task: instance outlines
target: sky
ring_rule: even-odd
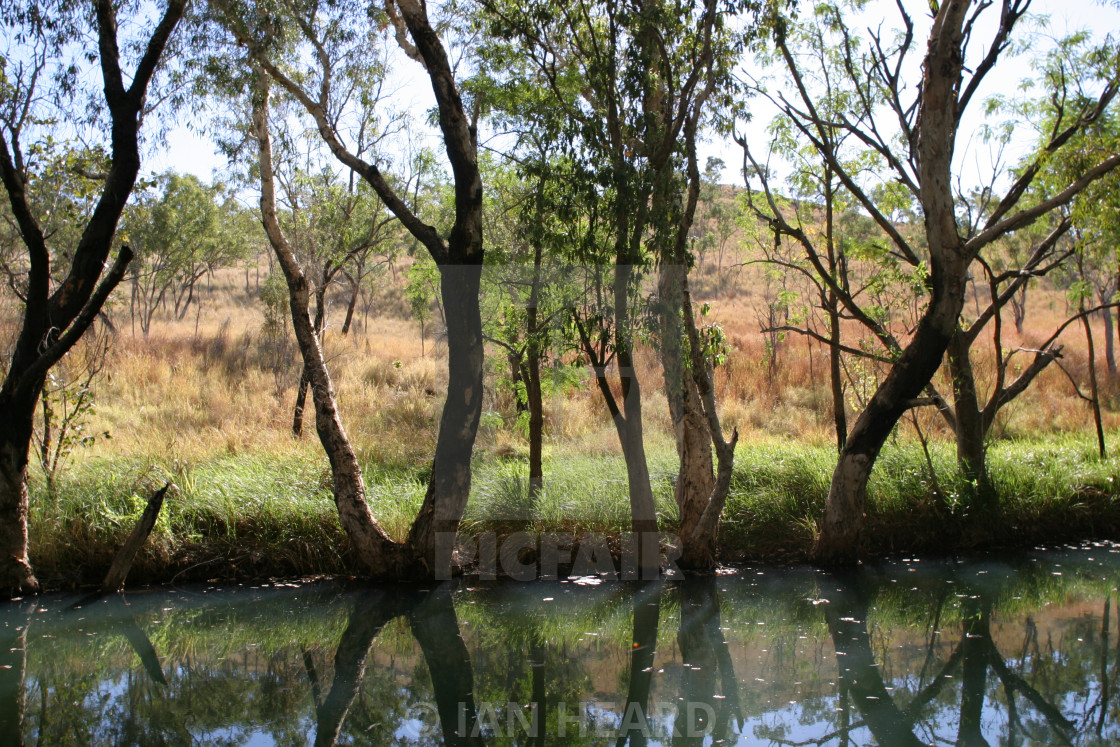
[[[207,138],[196,131],[201,122],[188,119],[181,125],[171,128],[163,142],[153,144],[144,164],[144,172],[158,173],[168,169],[195,174],[207,181],[221,177],[227,163]],[[1089,29],[1100,38],[1107,33],[1120,33],[1120,11],[1116,6],[1092,0],[1036,0],[1032,5],[1033,14],[1047,16],[1049,35],[1057,38],[1079,29]],[[412,61],[401,58],[394,67],[399,79],[396,84],[399,105],[409,109],[419,120],[434,103],[429,84],[420,67]],[[992,169],[991,149],[968,137],[980,126],[981,118],[974,113],[974,118],[965,122],[958,144],[958,170],[970,181],[982,180]],[[704,143],[698,148],[701,167],[709,156],[721,158],[726,164],[722,182],[740,185],[739,169],[742,163],[742,152],[734,142],[728,139]],[[992,93],[1016,90],[1021,77],[1031,71],[1024,58],[1005,60],[991,72],[982,98]],[[758,144],[754,148],[756,156],[764,155],[769,138],[765,128],[774,112],[761,104],[757,104],[752,122],[740,127],[750,142]],[[863,16],[853,21],[853,26],[864,28],[878,24],[881,16],[887,24],[897,17],[893,0],[874,0],[869,3]],[[917,23],[928,18],[927,0],[902,0]],[[1022,139],[1009,148],[1004,157],[1012,159],[1029,147],[1029,140]],[[993,22],[997,19],[998,7],[993,7],[985,13]],[[778,176],[782,176],[781,161],[776,161]],[[918,40],[915,51],[920,53],[924,43]],[[973,111],[978,112],[980,107],[973,105]],[[1039,47],[1047,42],[1039,39]]]

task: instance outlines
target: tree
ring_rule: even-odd
[[[334,496],[340,519],[361,561],[369,572],[399,578],[408,576],[411,560],[380,526],[372,515],[366,502],[364,481],[357,457],[342,424],[331,380],[316,328],[309,313],[309,283],[291,245],[287,240],[277,216],[269,124],[270,78],[260,70],[253,91],[253,130],[259,147],[262,221],[286,281],[293,327],[303,361],[303,370],[310,383],[316,412],[316,430],[330,462]]]
[[[492,51],[490,65],[512,91],[509,115],[540,138],[560,141],[569,181],[566,203],[578,228],[565,237],[562,249],[582,269],[587,290],[571,317],[583,352],[616,428],[627,467],[632,527],[642,543],[642,567],[652,564],[657,521],[644,446],[641,388],[633,359],[640,336],[641,277],[654,261],[662,266],[662,351],[669,359],[667,382],[674,422],[682,442],[681,483],[696,485],[679,493],[684,536],[692,536],[693,494],[706,503],[713,487],[710,426],[691,376],[684,375],[690,351],[682,341],[690,316],[677,320],[686,301],[687,249],[700,182],[693,152],[687,176],[682,175],[687,147],[708,115],[706,106],[726,79],[721,65],[732,59],[724,23],[728,9],[714,2],[677,4],[638,4],[611,1],[573,8],[543,5],[526,8],[513,3],[487,1],[491,35],[509,43]],[[616,370],[620,397],[613,391],[611,369]],[[691,373],[706,376],[707,364]]]
[[[337,159],[364,179],[405,228],[424,246],[440,269],[440,288],[448,322],[448,393],[442,413],[427,494],[404,546],[391,552],[371,526],[367,507],[362,515],[363,536],[375,539],[368,548],[358,547],[360,553],[384,566],[370,565],[373,574],[430,576],[447,574],[449,568],[437,567],[436,541],[450,545],[456,533],[471,489],[470,461],[482,408],[483,339],[479,302],[479,286],[484,253],[482,234],[482,183],[478,166],[474,118],[464,106],[447,53],[422,3],[412,0],[396,0],[385,5],[385,14],[366,15],[366,6],[343,2],[332,6],[285,4],[278,7],[211,0],[221,22],[254,62],[311,116],[322,139]],[[371,29],[392,27],[403,50],[426,69],[437,102],[439,127],[454,180],[455,208],[453,224],[446,236],[418,215],[367,152],[346,145],[344,103],[355,102],[362,120],[379,102],[358,84],[377,82],[379,70],[362,67],[362,60],[368,59]],[[315,87],[304,85],[306,62],[313,62]],[[284,47],[304,49],[307,58],[284,57]],[[359,137],[358,144],[365,148],[370,142]],[[359,535],[351,534],[351,540],[360,543]],[[412,559],[398,563],[400,556]]]
[[[905,78],[916,38],[914,21],[900,5],[901,30],[893,40],[874,30],[865,42],[857,39],[835,10],[824,9],[830,34],[841,50],[839,73],[855,94],[851,111],[834,120],[817,106],[818,98],[792,44],[788,23],[777,24],[774,39],[783,70],[789,75],[795,94],[774,96],[782,113],[813,146],[890,242],[891,250],[922,271],[928,300],[912,335],[892,358],[889,371],[853,425],[837,462],[812,556],[824,564],[854,563],[859,557],[868,479],[878,454],[899,419],[917,403],[939,366],[964,306],[968,270],[982,249],[1063,205],[1097,179],[1120,164],[1120,155],[1107,156],[1045,199],[1032,203],[1022,200],[1050,154],[1063,148],[1076,133],[1097,120],[1116,94],[1115,78],[1061,125],[1052,130],[1040,154],[1026,164],[978,226],[959,225],[961,197],[954,193],[954,158],[962,117],[975,101],[979,88],[1012,41],[1012,33],[1029,6],[1029,0],[1003,0],[999,20],[986,42],[977,42],[982,32],[978,20],[990,4],[949,0],[933,7],[920,84],[908,86]],[[908,239],[874,198],[870,185],[866,176],[847,167],[832,143],[830,129],[837,125],[872,152],[915,203],[922,217],[921,243]],[[856,304],[848,302],[835,281],[827,282],[854,317],[867,316]],[[777,223],[776,229],[800,242],[796,227]]]
[[[492,165],[487,172],[488,191],[486,232],[490,238],[487,265],[483,280],[487,339],[505,355],[508,374],[501,382],[513,391],[518,429],[524,428],[528,442],[528,496],[534,500],[543,488],[544,396],[548,387],[563,386],[573,369],[567,366],[564,355],[578,345],[566,320],[577,296],[570,269],[555,248],[563,246],[572,228],[565,217],[570,215],[570,193],[562,185],[562,175],[568,174],[558,146],[547,138],[537,139],[538,132],[526,131],[518,133],[522,144],[508,165]],[[490,88],[487,95],[492,100],[503,93]],[[503,116],[494,111],[495,120]],[[546,374],[550,363],[552,376]]]
[[[976,485],[980,508],[991,510],[996,497],[987,475],[987,437],[999,411],[1027,389],[1044,369],[1061,357],[1062,347],[1055,344],[1066,328],[1080,319],[1086,327],[1089,347],[1094,347],[1088,325],[1089,315],[1105,315],[1107,336],[1111,343],[1112,280],[1115,265],[1111,263],[1104,279],[1097,273],[1082,273],[1088,256],[1096,255],[1108,263],[1108,251],[1088,252],[1080,230],[1073,223],[1072,213],[1082,214],[1088,203],[1107,204],[1107,186],[1116,183],[1115,171],[1090,184],[1057,214],[1013,233],[976,255],[975,265],[987,286],[988,305],[982,309],[976,292],[976,318],[968,322],[964,313],[946,352],[953,402],[951,406],[934,391],[939,408],[956,437],[958,463],[964,478]],[[1024,205],[1038,202],[1072,182],[1104,158],[1117,152],[1115,139],[1107,138],[1108,122],[1116,116],[1108,110],[1076,132],[1065,146],[1047,154],[1053,133],[1076,125],[1081,114],[1097,103],[1090,91],[1107,87],[1117,74],[1115,49],[1109,41],[1102,46],[1093,45],[1083,32],[1059,41],[1056,47],[1036,63],[1044,89],[1038,97],[1018,96],[1012,104],[996,99],[993,104],[1038,123],[1038,142],[1046,163],[1036,182],[1023,198]],[[1075,264],[1082,280],[1097,279],[1087,284],[1097,295],[1097,305],[1088,297],[1078,297],[1070,316],[1042,343],[1005,352],[1002,315],[1006,306],[1022,298],[1029,283]],[[971,360],[971,351],[990,333],[995,370],[986,401]],[[964,212],[970,232],[978,232],[994,205],[991,187],[981,190]],[[1026,251],[1013,268],[994,269],[1008,243],[1012,254]],[[1018,352],[1031,356],[1015,377],[1009,376],[1012,359]],[[1089,361],[1094,406],[1097,402],[1094,361]],[[1039,155],[1029,155],[1019,169],[1029,170]]]
[[[8,4],[0,18],[13,44],[13,53],[4,57],[0,105],[0,175],[27,254],[28,274],[26,298],[18,335],[0,393],[0,591],[13,595],[39,589],[27,556],[27,468],[34,412],[48,372],[88,329],[123,276],[134,253],[123,245],[111,267],[105,269],[118,221],[135,182],[140,165],[139,134],[151,86],[174,31],[186,11],[187,0],[170,0],[156,16],[125,25],[140,34],[136,37],[120,34],[117,8],[107,0],[95,1],[92,18],[66,3]],[[62,73],[62,87],[52,93],[69,99],[75,92],[66,76],[69,45],[82,45],[91,30],[97,47],[84,50],[99,66],[103,88],[103,111],[109,144],[107,170],[96,205],[75,245],[53,250],[30,196],[36,188],[35,160],[26,158],[49,116],[44,95],[54,75]],[[52,286],[52,266],[70,261],[64,278]],[[132,63],[130,74],[121,68]]]
[[[332,286],[352,267],[360,278],[374,249],[384,249],[390,238],[394,219],[372,193],[352,176],[344,182],[328,167],[316,173],[289,164],[292,170],[285,177],[277,177],[283,186],[287,209],[280,220],[287,225],[294,252],[301,266],[312,270],[309,280],[314,303],[313,326],[321,345],[327,322],[327,295]],[[292,431],[297,438],[301,435],[310,376],[306,368],[301,375],[293,411]],[[348,317],[352,316],[359,289],[355,281],[348,307]]]
[[[122,219],[121,232],[136,254],[127,274],[131,282],[130,311],[134,328],[138,317],[143,336],[149,336],[153,316],[170,298],[176,318],[182,319],[194,297],[196,283],[207,274],[242,258],[248,253],[250,239],[241,220],[241,208],[221,184],[205,185],[195,175],[166,172],[156,178],[150,188],[144,190],[129,204]]]

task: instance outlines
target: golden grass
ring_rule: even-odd
[[[88,427],[113,434],[73,458],[112,455],[147,455],[188,460],[240,452],[307,453],[318,450],[310,405],[302,440],[290,436],[292,409],[300,369],[294,341],[268,339],[257,291],[257,270],[221,269],[199,291],[200,304],[179,321],[158,313],[149,338],[130,331],[126,300],[118,299],[112,315],[118,327],[103,378],[95,384],[97,409]],[[348,337],[338,332],[345,312],[344,298],[332,298],[324,344],[346,426],[364,460],[422,464],[431,457],[446,380],[446,346],[428,334],[422,348],[418,324],[402,315],[392,289],[386,289],[384,304],[367,319],[360,315]],[[809,444],[832,443],[832,408],[825,346],[791,334],[777,346],[777,362],[770,371],[758,311],[764,301],[760,266],[743,264],[750,249],[732,248],[725,252],[723,272],[717,273],[711,256],[695,277],[696,300],[712,302],[712,319],[724,326],[731,349],[729,362],[718,371],[716,386],[725,426],[737,428],[744,439],[763,437],[793,438]],[[995,438],[1084,431],[1091,426],[1090,411],[1058,366],[1052,366],[1027,393],[1004,410],[992,431]],[[618,454],[618,440],[599,391],[589,376],[581,385],[545,399],[547,439],[572,445],[593,456]],[[487,378],[479,449],[503,455],[524,451],[524,437],[513,427],[512,397],[497,384],[498,363]],[[1033,290],[1030,296],[1026,327],[1020,340],[1009,320],[1004,327],[1005,348],[1032,348],[1045,340],[1067,313],[1063,295],[1057,290]],[[671,433],[657,351],[641,347],[635,356],[644,398],[644,427],[649,439],[667,439]],[[1084,334],[1080,325],[1070,325],[1063,337],[1065,370],[1088,392]],[[1101,321],[1094,319],[1107,429],[1120,427],[1116,406],[1120,385],[1105,372]],[[978,347],[973,363],[987,392],[994,368],[990,343]],[[918,416],[924,430],[940,441],[951,438],[942,420],[929,411]],[[11,338],[16,308],[6,302],[0,323]],[[846,343],[858,345],[861,330],[850,324],[844,330]],[[855,421],[856,389],[849,385],[849,424]],[[882,367],[866,365],[870,386]],[[1030,359],[1024,352],[1015,358],[1021,366]],[[938,385],[949,393],[943,374]]]

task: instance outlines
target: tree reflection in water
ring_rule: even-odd
[[[1058,562],[885,564],[853,575],[826,575],[807,568],[650,583],[451,584],[426,590],[385,587],[355,591],[327,583],[276,588],[194,589],[123,595],[70,611],[65,597],[0,607],[0,744],[245,744],[259,740],[289,747],[308,744],[513,745],[642,745],[757,744],[841,747],[869,744],[1116,744],[1119,737],[1117,615],[1110,597],[1120,581],[1120,562],[1076,565],[1062,556]]]
[[[622,719],[615,747],[621,747],[628,743],[637,747],[646,746],[651,729],[649,700],[654,668],[663,585],[659,582],[649,581],[635,585],[633,600],[633,641],[630,653],[629,685],[622,713]]]
[[[1009,665],[994,643],[991,630],[992,592],[988,589],[959,585],[957,595],[961,600],[963,620],[959,640],[939,673],[901,708],[881,676],[882,664],[873,654],[869,626],[870,597],[874,592],[863,577],[851,572],[828,573],[821,583],[821,596],[828,600],[824,612],[837,657],[838,691],[848,698],[863,720],[845,723],[840,730],[812,742],[821,745],[835,738],[846,740],[849,732],[865,726],[880,745],[925,745],[939,741],[936,726],[926,720],[925,709],[951,681],[960,681],[958,729],[954,743],[963,747],[985,746],[989,744],[983,735],[983,717],[1001,704],[993,703],[985,712],[989,670],[995,675],[1003,691],[1007,718],[1007,744],[1020,744],[1025,730],[1017,702],[1017,695],[1027,701],[1048,727],[1049,740],[1069,744],[1075,724]],[[936,630],[930,641],[930,655],[937,637]]]
[[[16,602],[0,606],[0,735],[5,735],[8,744],[22,746],[24,742],[23,735],[26,695],[27,634],[32,615],[37,603],[33,600]]]
[[[405,616],[429,669],[444,743],[453,746],[482,744],[476,729],[476,712],[473,700],[473,677],[469,658],[458,624],[449,586],[443,585],[430,590],[376,590],[365,593],[355,602],[336,652],[334,681],[327,696],[316,709],[316,747],[334,746],[337,742],[346,716],[363,683],[368,655],[382,629],[397,617]]]
[[[703,745],[706,735],[711,735],[713,745],[733,744],[737,740],[732,729],[737,725],[741,731],[743,723],[736,676],[730,651],[721,628],[720,601],[715,577],[708,576],[677,584],[680,612],[678,640],[682,659],[680,695],[674,725],[673,745]]]

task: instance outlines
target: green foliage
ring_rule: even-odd
[[[437,307],[442,318],[443,310],[440,304],[440,269],[426,253],[416,253],[413,264],[408,268],[404,295],[409,304],[412,315],[420,324],[422,345],[427,324],[431,321],[433,304]]]
[[[194,297],[195,284],[208,273],[241,260],[260,247],[262,237],[259,225],[223,184],[205,185],[195,175],[166,172],[137,192],[122,218],[117,240],[132,247],[135,257],[128,268],[132,289],[130,309],[138,315],[142,331],[147,336],[154,313],[168,301],[172,303],[175,315],[182,319]]]

